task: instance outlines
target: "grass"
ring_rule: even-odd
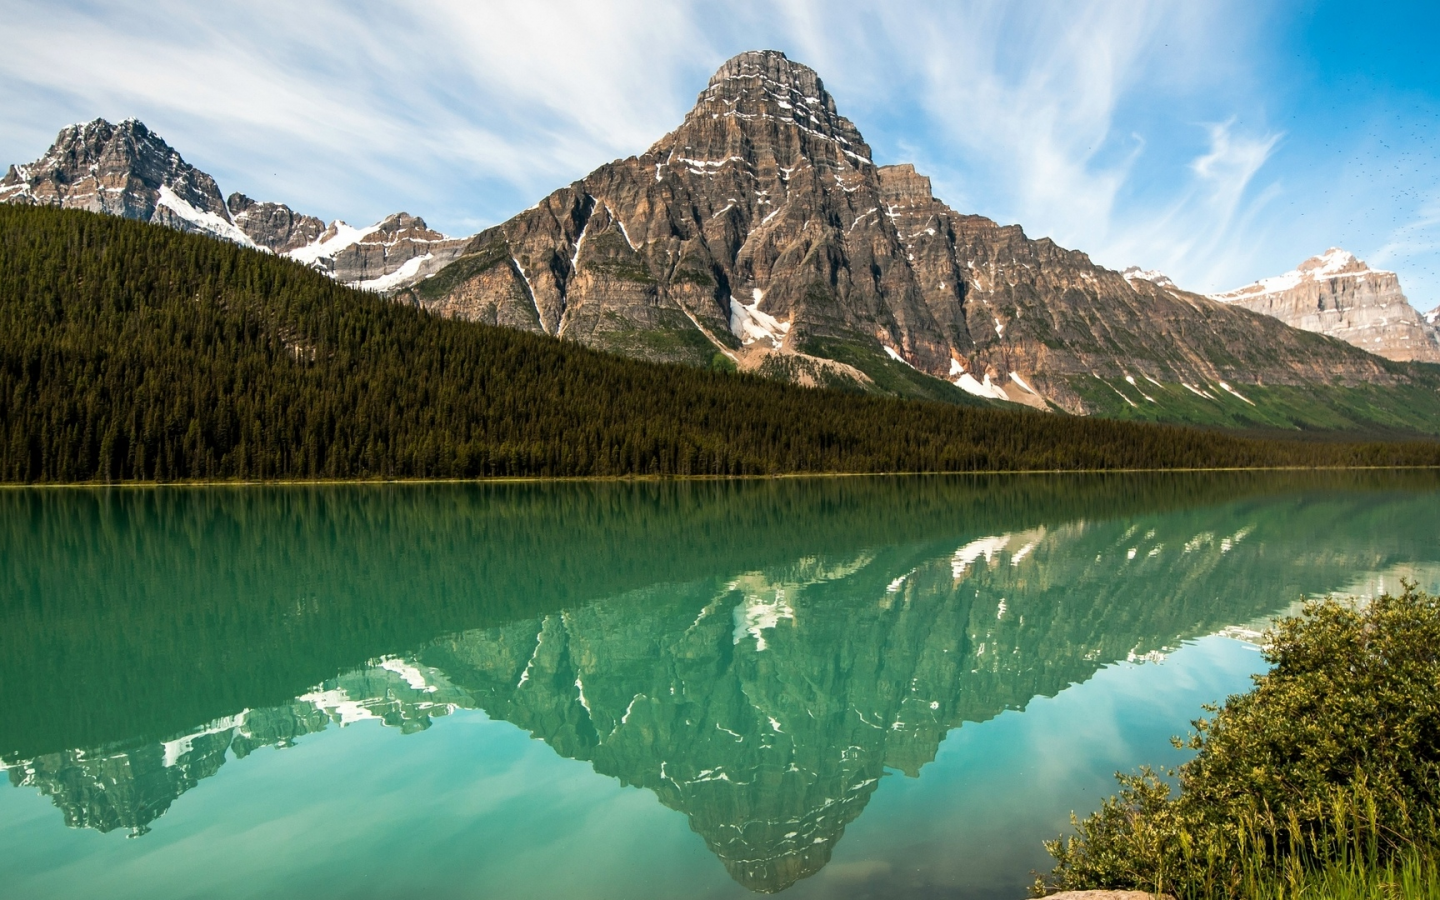
[[[1305,869],[1294,871],[1288,868],[1257,880],[1253,887],[1245,896],[1258,900],[1311,900],[1316,897],[1331,900],[1440,900],[1440,867],[1433,858],[1415,852],[1387,862],[1331,861],[1314,870]]]
[[[1344,386],[1230,385],[1246,399],[1234,396],[1213,382],[1193,385],[1212,396],[1202,397],[1180,383],[1155,384],[1140,377],[1133,386],[1121,378],[1102,379],[1091,375],[1074,377],[1068,384],[1098,416],[1123,420],[1241,429],[1267,433],[1317,431],[1355,434],[1434,435],[1440,432],[1440,379],[1432,367],[1414,365],[1415,383],[1384,387],[1373,385]]]
[[[1308,829],[1294,812],[1282,818],[1269,811],[1241,820],[1238,866],[1227,865],[1222,844],[1212,843],[1190,849],[1195,862],[1203,866],[1204,877],[1179,881],[1168,888],[1181,900],[1216,900],[1241,896],[1250,900],[1306,900],[1310,898],[1403,900],[1440,900],[1440,857],[1430,848],[1413,842],[1408,836],[1385,832],[1377,809],[1385,800],[1363,786],[1337,791],[1331,810],[1332,821]]]
[[[801,346],[801,352],[851,365],[872,379],[874,392],[884,395],[977,407],[1002,408],[999,402],[975,397],[948,382],[921,372],[857,341],[830,338],[810,337]],[[1012,404],[1003,404],[1004,408],[1020,409]]]

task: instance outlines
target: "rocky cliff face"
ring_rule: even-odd
[[[241,193],[232,193],[226,202],[235,224],[257,245],[278,254],[285,254],[317,241],[326,229],[325,222],[315,217],[296,213],[284,204],[255,201]]]
[[[469,242],[469,238],[452,238],[428,228],[423,219],[401,212],[366,228],[355,228],[342,221],[336,221],[302,245],[288,248],[285,254],[328,274],[341,282],[365,289],[385,292],[404,287],[428,276],[459,257]]]
[[[204,234],[294,258],[354,287],[387,292],[425,278],[459,256],[468,238],[450,238],[428,228],[423,219],[401,212],[367,228],[354,228],[338,220],[327,227],[321,219],[295,212],[284,204],[256,201],[238,192],[224,200],[215,179],[185,162],[167,143],[133,118],[115,126],[100,118],[92,122],[63,129],[48,152],[33,164],[11,167],[0,184],[0,202],[58,206],[111,214]]]
[[[55,206],[107,213],[250,244],[248,236],[235,225],[213,178],[186,163],[170,146],[135,119],[128,119],[116,126],[100,118],[87,124],[70,126],[61,131],[51,149],[34,164],[10,167],[0,185],[0,202]]]
[[[1145,376],[1169,383],[1298,384],[1313,379],[1389,383],[1395,376],[1363,353],[1345,353],[1264,317],[1153,282],[1097,267],[1084,255],[978,216],[958,214],[933,196],[929,180],[908,165],[877,166],[857,128],[842,116],[816,73],[771,50],[738,55],[718,70],[681,126],[641,155],[607,164],[512,219],[476,236],[460,260],[416,288],[411,299],[437,312],[555,335],[628,355],[702,363],[721,352],[744,368],[805,383],[846,383],[884,387],[899,378],[944,380],[974,395],[1088,412],[1074,386],[1081,380]]]
[[[1295,270],[1223,294],[1213,295],[1213,299],[1272,316],[1294,327],[1331,336],[1393,360],[1440,363],[1440,331],[1436,327],[1434,310],[1426,318],[1413,307],[1403,293],[1395,273],[1372,269],[1347,251],[1333,247],[1324,254],[1305,260]]]

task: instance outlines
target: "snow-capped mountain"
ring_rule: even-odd
[[[1335,337],[1387,358],[1440,363],[1440,332],[1436,332],[1435,311],[1422,316],[1406,299],[1395,273],[1372,268],[1344,249],[1332,248],[1301,263],[1296,269],[1223,294],[1211,295],[1213,299],[1277,317],[1294,327]]]
[[[428,228],[423,219],[401,212],[368,227],[357,228],[337,219],[308,243],[285,251],[285,255],[318,269],[347,284],[369,290],[388,292],[411,285],[444,267],[462,254],[470,238],[452,238]]]
[[[386,292],[424,278],[459,256],[469,238],[451,238],[428,228],[422,219],[400,212],[366,228],[355,228],[339,220],[327,226],[317,218],[295,212],[282,203],[257,202],[237,192],[224,199],[214,178],[185,162],[180,154],[138,120],[128,119],[117,125],[100,119],[62,129],[52,147],[39,159],[29,165],[12,165],[0,184],[0,202],[75,208],[122,216],[207,235],[294,258],[354,287]]]
[[[98,119],[89,123],[68,126],[60,132],[53,146],[39,159],[29,165],[11,166],[0,184],[0,202],[58,206],[112,214],[204,233],[251,246],[250,238],[235,225],[214,178],[186,163],[180,155],[138,121],[130,118],[117,125]]]
[[[234,193],[224,200],[217,185],[137,121],[71,126],[39,161],[11,168],[0,183],[0,202],[52,205],[116,214],[206,234],[291,258],[346,284],[387,294],[442,315],[543,334],[646,360],[732,366],[777,380],[955,402],[977,397],[1069,412],[1177,421],[1293,427],[1288,417],[1261,412],[1246,388],[1384,389],[1412,383],[1413,374],[1289,326],[1335,334],[1396,359],[1440,360],[1434,330],[1406,302],[1392,273],[1373,272],[1347,254],[1312,260],[1295,273],[1211,299],[1183,290],[1161,272],[1133,267],[1121,273],[1097,265],[1084,253],[947,206],[912,164],[876,165],[861,133],[842,114],[816,72],[776,51],[751,51],[730,59],[716,72],[682,123],[641,154],[606,164],[512,218],[469,238],[449,238],[404,212],[358,229]],[[1323,291],[1345,298],[1335,315],[1382,336],[1364,340],[1276,305],[1289,291],[1315,307]]]
[[[971,395],[1087,414],[1122,406],[1123,413],[1173,415],[1193,396],[1251,415],[1244,387],[1338,382],[1347,385],[1394,383],[1397,377],[1368,354],[1342,352],[1278,322],[1178,289],[1160,273],[1117,272],[1095,265],[1087,255],[979,216],[958,212],[933,195],[931,181],[911,165],[876,165],[864,138],[814,71],[776,51],[751,51],[730,59],[716,72],[680,126],[639,155],[608,163],[513,218],[477,235],[463,256],[440,276],[412,288],[415,303],[438,313],[542,333],[635,357],[706,365],[722,354],[743,370],[809,385],[835,384],[904,395],[954,398],[937,379]]]
[[[1178,286],[1165,274],[1157,270],[1143,270],[1137,266],[1131,266],[1122,271],[1122,276],[1133,285],[1136,280],[1141,280],[1149,282],[1167,290],[1178,290]]]

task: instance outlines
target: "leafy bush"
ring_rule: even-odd
[[[1327,878],[1363,882],[1434,874],[1440,832],[1440,601],[1407,583],[1399,596],[1386,594],[1362,605],[1329,599],[1308,603],[1300,616],[1284,619],[1270,632],[1265,654],[1274,669],[1257,677],[1252,692],[1230,697],[1211,719],[1198,721],[1188,745],[1200,752],[1178,770],[1179,794],[1152,770],[1120,777],[1122,791],[1077,826],[1076,836],[1046,843],[1057,864],[1048,881],[1036,882],[1037,894],[1049,889],[1116,887],[1169,892],[1181,897],[1242,896],[1294,896],[1286,890]]]

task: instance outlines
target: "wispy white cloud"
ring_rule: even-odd
[[[118,6],[21,6],[8,17],[10,26],[37,38],[15,42],[0,61],[0,77],[12,93],[47,93],[71,117],[140,115],[189,156],[202,158],[234,188],[279,194],[295,203],[337,212],[343,206],[379,215],[369,198],[391,203],[406,195],[420,202],[453,194],[456,182],[496,187],[513,205],[516,191],[543,192],[611,157],[642,148],[674,123],[688,104],[672,70],[694,40],[693,21],[678,8],[631,3],[468,4],[449,0],[424,4],[341,3],[334,0],[294,4],[266,0],[231,6],[162,1]],[[472,196],[483,217],[505,211]],[[31,147],[16,158],[32,158],[44,147]],[[56,120],[44,132],[51,135],[65,122]],[[46,111],[32,107],[25,114],[32,119]]]
[[[1187,175],[1160,209],[1134,214],[1115,227],[1108,251],[1113,259],[1144,259],[1148,265],[1166,271],[1180,284],[1193,290],[1214,292],[1225,286],[1238,286],[1262,243],[1255,241],[1257,218],[1276,197],[1280,187],[1272,183],[1255,190],[1253,182],[1284,136],[1278,133],[1252,135],[1236,132],[1233,120],[1205,126],[1208,142],[1204,150],[1187,164]]]
[[[1255,175],[1270,157],[1281,137],[1278,133],[1254,137],[1234,134],[1233,120],[1208,127],[1210,147],[1208,151],[1194,160],[1190,167],[1206,189],[1203,193],[1206,204],[1214,211],[1219,227],[1228,227],[1233,223],[1245,193]]]

